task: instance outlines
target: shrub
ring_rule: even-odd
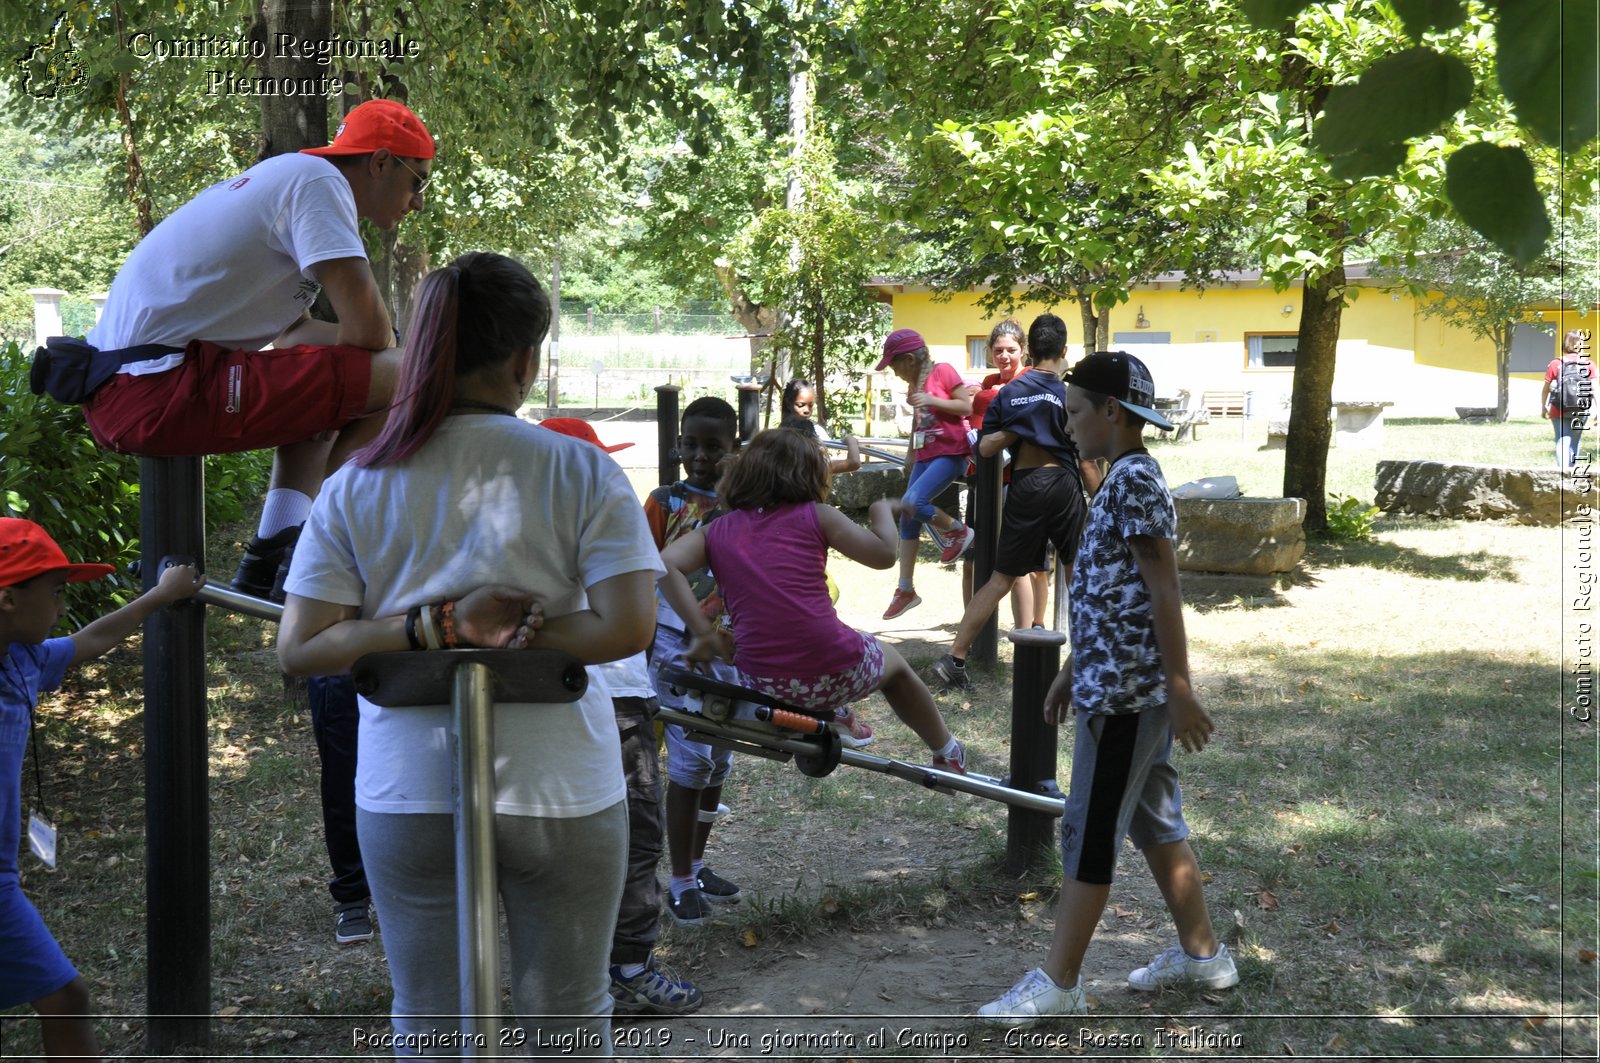
[[[0,348],[0,400],[5,404],[0,423],[0,515],[30,519],[45,527],[71,560],[110,563],[118,570],[110,578],[83,586],[69,596],[69,622],[76,627],[138,594],[139,581],[127,573],[127,564],[139,558],[139,471],[136,457],[104,451],[95,444],[78,409],[32,393],[27,382],[32,355],[14,342]],[[214,456],[206,458],[206,531],[241,519],[263,489],[271,459],[270,451]]]
[[[1375,506],[1365,504],[1353,496],[1330,493],[1327,511],[1327,522],[1326,535],[1332,539],[1353,541],[1371,538],[1373,526],[1382,512]]]

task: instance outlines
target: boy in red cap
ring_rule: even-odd
[[[4,682],[0,684],[0,1010],[29,1002],[43,1019],[42,1040],[46,1055],[99,1059],[99,1049],[90,1018],[87,987],[20,888],[21,769],[39,693],[56,689],[69,665],[106,654],[160,608],[194,593],[205,581],[192,566],[169,566],[155,588],[69,637],[49,637],[64,612],[64,585],[99,578],[114,571],[108,564],[71,564],[59,547],[39,525],[22,519],[0,518],[0,644],[7,647],[0,669]],[[30,841],[38,831],[48,838],[49,863],[54,864],[54,829],[36,818],[30,821]]]
[[[81,403],[95,441],[111,450],[155,456],[196,455],[277,447],[268,495],[258,529],[233,580],[235,590],[283,600],[275,583],[324,476],[374,435],[393,392],[399,359],[397,336],[369,265],[358,227],[361,217],[386,231],[423,205],[435,154],[434,142],[420,119],[400,102],[380,99],[361,103],[344,118],[330,146],[270,157],[235,178],[212,185],[160,223],[132,252],[111,286],[102,316],[84,344],[52,340],[35,361],[36,390]],[[94,361],[73,397],[52,385],[75,358]],[[313,321],[308,313],[320,290],[326,293],[339,323]]]

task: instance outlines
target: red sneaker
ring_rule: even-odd
[[[932,767],[957,774],[967,775],[967,756],[964,745],[958,742],[954,754],[948,759],[941,755],[936,754],[932,760]]]
[[[976,538],[976,531],[970,527],[962,525],[952,531],[949,545],[945,547],[941,555],[941,563],[949,564],[954,562],[969,550]]]
[[[875,740],[873,728],[859,719],[850,708],[837,709],[835,719],[831,726],[838,733],[842,744],[851,748],[861,748],[872,744]]]
[[[896,589],[890,603],[882,618],[886,620],[893,620],[908,610],[921,603],[921,599],[915,592]]]

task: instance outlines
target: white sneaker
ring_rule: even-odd
[[[1013,1028],[1029,1027],[1042,1019],[1055,1016],[1085,1014],[1087,1009],[1081,982],[1070,989],[1062,989],[1041,968],[1035,968],[999,998],[979,1008],[977,1017],[992,1024]]]
[[[1129,986],[1137,990],[1152,991],[1168,985],[1181,984],[1217,989],[1231,987],[1239,982],[1239,976],[1234,960],[1225,945],[1219,943],[1217,953],[1208,959],[1197,959],[1187,954],[1180,944],[1174,944],[1157,955],[1148,966],[1131,971],[1127,980]]]

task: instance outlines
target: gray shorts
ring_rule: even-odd
[[[1062,822],[1062,864],[1064,877],[1088,884],[1111,884],[1123,838],[1130,839],[1137,849],[1180,841],[1190,836],[1182,813],[1180,785],[1170,759],[1173,740],[1166,705],[1134,714],[1116,715],[1077,713],[1070,786]]]

